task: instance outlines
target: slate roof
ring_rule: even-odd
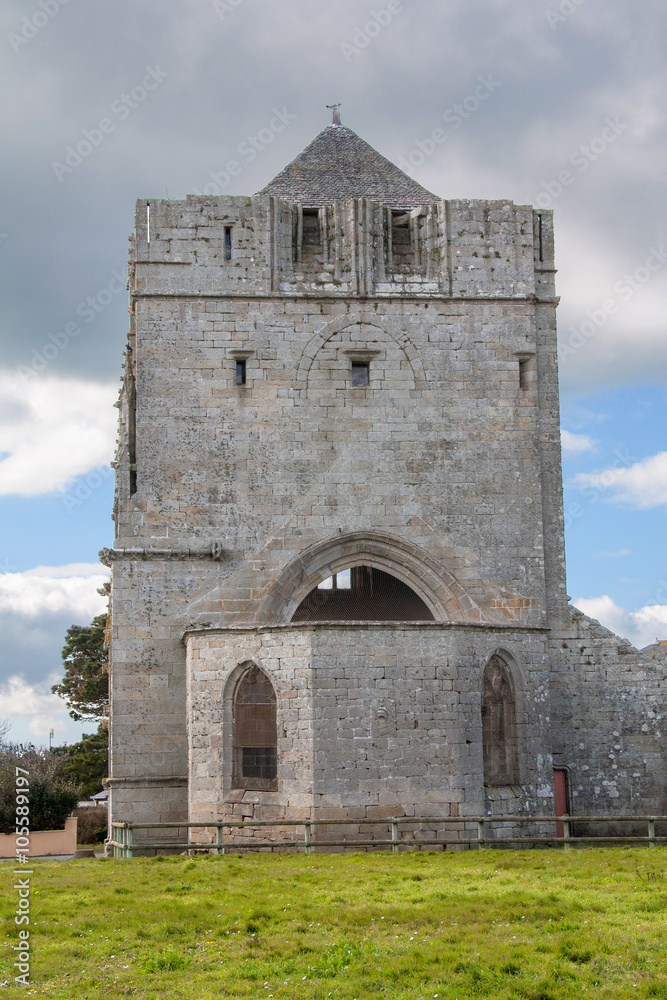
[[[309,207],[320,207],[332,204],[336,200],[365,197],[399,208],[410,208],[439,201],[439,197],[421,186],[346,126],[334,124],[324,129],[301,153],[257,194],[277,197]]]

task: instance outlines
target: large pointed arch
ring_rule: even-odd
[[[383,533],[367,532],[355,532],[337,536],[311,546],[290,562],[270,585],[261,603],[258,619],[267,624],[288,623],[303,600],[321,582],[334,574],[350,568],[363,565],[382,570],[402,581],[422,599],[437,622],[454,621],[482,621],[481,612],[452,575],[417,545],[400,538]]]

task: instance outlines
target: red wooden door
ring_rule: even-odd
[[[568,792],[567,771],[563,769],[554,769],[554,792],[555,816],[568,815]],[[556,824],[556,837],[563,837],[564,833],[563,823],[560,822]]]

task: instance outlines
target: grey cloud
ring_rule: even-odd
[[[329,120],[324,104],[343,101],[343,120],[394,161],[441,124],[444,111],[470,93],[480,75],[492,73],[502,85],[414,176],[421,184],[445,197],[510,197],[521,203],[533,202],[546,182],[566,168],[572,151],[595,136],[608,116],[627,115],[633,128],[554,203],[556,217],[574,217],[583,241],[625,250],[628,260],[638,259],[659,235],[656,208],[665,198],[664,124],[659,109],[665,81],[664,56],[667,9],[657,0],[630,7],[621,0],[587,0],[552,30],[545,15],[559,0],[527,4],[522,0],[403,0],[402,10],[347,63],[342,50],[385,4],[342,0],[326,4],[303,0],[242,0],[221,17],[210,0],[182,0],[172,7],[156,0],[117,0],[111,5],[92,0],[71,0],[14,53],[7,37],[38,4],[7,0],[3,21],[3,91],[14,95],[2,116],[11,147],[4,166],[7,197],[1,221],[0,259],[5,286],[0,324],[5,365],[23,365],[69,322],[80,322],[82,332],[53,362],[54,370],[104,379],[118,371],[127,324],[124,292],[87,323],[76,310],[110,282],[114,269],[123,270],[136,197],[180,197],[201,187],[235,155],[243,140],[266,125],[276,105],[297,116],[232,182],[226,193],[243,194],[258,190],[304,147]],[[624,369],[627,380],[642,380],[656,371],[656,356],[648,346],[615,368],[592,343],[565,379],[603,382]],[[59,181],[50,165],[105,117],[115,126],[83,162]],[[168,76],[122,119],[112,109],[156,65]],[[558,286],[566,315],[570,288],[563,278]]]
[[[73,622],[70,615],[51,614],[44,612],[38,618],[29,620],[17,615],[0,614],[0,634],[2,634],[2,661],[0,673],[3,681],[13,675],[20,675],[29,683],[34,684],[43,683],[46,676],[55,671],[60,674],[64,671],[61,655],[67,629],[73,624],[88,625],[88,621]]]

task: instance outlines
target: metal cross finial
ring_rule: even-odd
[[[333,125],[341,125],[340,113],[339,108],[340,110],[341,104],[339,103],[332,105],[327,105],[328,109],[332,110],[333,114]]]

